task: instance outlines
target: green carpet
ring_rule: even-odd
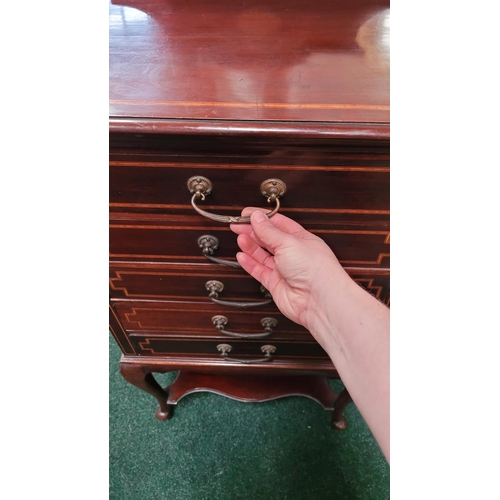
[[[110,500],[203,500],[207,499],[320,500],[326,499],[357,500],[383,500],[389,498],[389,467],[361,416],[352,403],[345,412],[349,428],[343,433],[329,428],[329,415],[316,403],[306,398],[292,397],[265,403],[242,403],[209,393],[191,394],[180,401],[171,420],[160,423],[155,417],[156,399],[129,384],[119,374],[120,350],[110,336]],[[157,380],[164,386],[174,379],[175,373],[157,375]],[[343,385],[335,380],[331,386],[338,392]]]

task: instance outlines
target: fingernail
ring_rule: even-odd
[[[265,221],[267,217],[266,216],[263,211],[256,211],[253,216],[253,220],[258,223]]]

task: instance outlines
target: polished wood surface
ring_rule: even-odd
[[[141,331],[161,333],[172,336],[195,338],[214,337],[223,340],[224,336],[215,329],[211,317],[218,315],[225,315],[229,321],[227,328],[231,330],[247,331],[255,333],[263,330],[260,320],[264,317],[274,317],[278,319],[278,324],[273,330],[272,338],[278,338],[282,337],[291,339],[302,338],[312,341],[311,335],[302,327],[294,323],[280,314],[275,305],[256,307],[249,310],[217,305],[206,298],[206,302],[176,301],[137,301],[127,300],[114,302],[115,309],[125,330],[131,332],[137,332]]]
[[[252,142],[254,148],[258,150],[260,141],[263,136],[272,138],[274,142],[282,143],[287,137],[290,132],[294,132],[296,140],[303,145],[308,141],[322,140],[322,145],[328,144],[325,140],[347,141],[355,138],[360,145],[370,140],[374,145],[381,140],[385,141],[389,139],[389,123],[371,123],[313,122],[234,120],[202,120],[147,118],[139,117],[135,118],[123,118],[110,116],[109,123],[109,129],[114,134],[115,144],[124,147],[146,141],[150,147],[155,143],[169,141],[169,145],[175,150],[176,143],[197,140],[199,145],[210,145],[225,142],[221,135],[221,129],[234,140],[236,138],[247,143]],[[158,134],[162,134],[162,139],[154,141]],[[294,143],[287,143],[290,148],[298,145]],[[241,144],[237,144],[236,152],[241,148]]]
[[[208,292],[205,285],[208,281],[216,278],[225,286],[219,297],[223,299],[239,301],[261,301],[263,296],[260,290],[260,284],[240,269],[225,267],[215,264],[198,265],[162,262],[158,264],[138,262],[117,263],[111,262],[110,267],[109,283],[110,287],[110,295],[112,299],[138,300],[185,301],[207,303]],[[388,269],[345,267],[349,275],[361,286],[378,299],[385,302],[389,295],[389,284],[390,278]],[[271,309],[268,305],[265,310]],[[271,308],[276,313],[276,308]]]
[[[252,378],[241,376],[224,377],[219,375],[190,372],[181,372],[169,388],[168,402],[175,405],[184,397],[193,393],[205,391],[223,395],[242,402],[258,402],[269,401],[283,397],[300,395],[309,397],[329,410],[333,410],[336,397],[331,391],[324,378],[316,376],[298,376],[291,380],[290,377],[265,377],[261,376]]]
[[[232,346],[231,357],[244,360],[259,360],[263,358],[261,347],[269,344],[277,347],[271,362],[257,363],[261,365],[274,364],[274,358],[282,362],[287,360],[294,364],[296,370],[300,368],[302,362],[307,358],[317,358],[323,361],[330,359],[321,347],[312,340],[308,343],[304,341],[293,342],[290,337],[286,340],[274,339],[248,340],[239,340],[228,338],[220,338],[216,340],[209,340],[197,338],[180,339],[180,334],[175,341],[160,335],[133,333],[129,335],[136,353],[151,356],[180,356],[187,358],[191,357],[211,361],[213,371],[217,372],[219,366],[237,364],[224,359],[216,347],[221,344],[228,344]]]
[[[227,375],[242,375],[250,377],[255,375],[264,376],[296,376],[302,374],[314,374],[333,379],[338,378],[338,372],[329,359],[309,358],[303,358],[300,363],[301,369],[297,370],[297,362],[292,359],[276,357],[272,363],[250,364],[228,363],[218,359],[216,365],[210,357],[191,356],[187,357],[181,353],[173,353],[167,356],[156,356],[140,352],[133,356],[122,356],[121,364],[140,366],[150,372],[164,373],[172,371],[180,371]],[[214,370],[215,365],[218,369]]]
[[[197,160],[196,165],[190,163],[151,161],[151,157],[137,162],[112,162],[110,174],[110,202],[116,207],[127,207],[138,203],[159,208],[178,208],[189,205],[191,196],[186,186],[187,181],[191,176],[204,175],[212,182],[214,188],[204,203],[199,203],[200,209],[209,206],[211,210],[230,210],[232,206],[237,210],[246,206],[266,206],[266,199],[260,192],[260,183],[269,178],[276,178],[285,182],[287,189],[281,200],[283,208],[292,207],[297,211],[306,209],[310,211],[328,210],[355,210],[359,212],[369,210],[373,213],[387,214],[389,209],[388,178],[385,174],[389,172],[387,159],[374,157],[357,158],[352,155],[348,158],[334,158],[340,165],[315,165],[314,169],[309,165],[294,165],[282,164],[275,166],[266,161],[266,165],[237,164],[234,160],[215,162],[213,155],[210,163]],[[227,168],[235,171],[231,178],[224,174]],[[240,185],[247,185],[249,189],[241,190]]]
[[[110,225],[110,251],[112,259],[123,260],[137,259],[151,261],[173,259],[178,262],[187,261],[196,261],[203,263],[205,259],[202,255],[197,243],[198,237],[206,233],[207,229],[221,241],[228,256],[234,256],[238,249],[233,233],[214,227],[193,227],[180,224],[151,224],[147,223],[125,224],[112,221]],[[345,265],[375,267],[388,266],[389,256],[389,232],[387,228],[381,229],[367,228],[362,226],[345,229],[334,228],[318,230],[308,227],[309,230],[323,239],[332,247],[341,263]]]
[[[209,0],[201,2],[197,0],[113,0],[110,7],[110,116],[117,117],[254,120],[313,121],[374,123],[389,123],[389,0],[360,0],[354,1],[320,0]]]
[[[265,374],[251,377],[235,374],[229,375],[208,373],[192,371],[180,371],[173,383],[163,389],[153,377],[153,371],[167,372],[169,367],[164,366],[158,367],[145,363],[132,363],[127,360],[121,363],[121,374],[130,383],[154,396],[159,401],[155,414],[159,420],[169,420],[172,416],[173,408],[181,399],[190,394],[201,392],[210,392],[243,402],[262,402],[292,396],[303,396],[315,401],[332,414],[331,423],[332,428],[339,430],[345,430],[347,424],[343,415],[344,408],[351,400],[349,393],[344,388],[338,396],[330,388],[325,378],[319,375],[271,376]]]
[[[220,300],[261,302],[260,285],[240,269],[215,264],[202,255],[197,238],[209,234],[220,240],[215,256],[234,261],[237,250],[236,237],[226,225],[206,219],[193,210],[186,180],[198,174],[212,180],[214,191],[198,204],[204,210],[222,215],[238,215],[245,206],[269,207],[258,188],[264,179],[279,178],[288,185],[279,210],[325,240],[354,280],[380,300],[389,304],[390,211],[389,52],[389,2],[385,0],[207,0],[111,0],[110,5],[110,175],[110,328],[123,352],[122,373],[126,380],[158,399],[157,418],[170,419],[173,398],[156,383],[152,373],[180,370],[179,394],[211,378],[219,390],[229,396],[235,381],[224,377],[243,376],[250,381],[237,390],[239,399],[262,401],[264,388],[253,377],[271,377],[292,394],[294,382],[307,375],[309,394],[321,393],[325,401],[336,401],[332,422],[333,428],[344,429],[343,409],[351,399],[346,391],[337,398],[326,386],[326,378],[339,378],[335,366],[308,331],[284,318],[273,303],[246,310],[211,302],[205,284],[209,279],[224,282]],[[226,330],[238,333],[262,333],[261,317],[272,317],[279,322],[268,337],[260,339],[234,339],[215,328],[211,317],[224,314],[228,319]],[[260,360],[264,343],[276,347],[271,360],[250,365],[222,358],[217,347],[221,342],[232,346],[231,356],[240,361]]]
[[[134,347],[133,347],[127,334],[121,324],[114,307],[111,303],[109,306],[109,329],[122,351],[126,355],[134,355],[135,353]]]

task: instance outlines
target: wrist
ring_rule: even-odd
[[[326,267],[321,276],[321,282],[314,288],[314,292],[311,296],[311,305],[304,323],[306,327],[330,356],[332,350],[338,350],[342,348],[341,333],[340,328],[342,315],[343,317],[345,313],[345,309],[351,308],[357,291],[359,287],[346,272],[339,263],[335,263],[338,265]]]
[[[316,321],[312,326],[311,332],[318,340],[327,353],[336,364],[342,358],[351,358],[352,353],[359,349],[362,344],[369,342],[374,331],[385,331],[388,323],[389,311],[387,307],[361,287],[342,269],[342,273],[337,273],[335,285],[330,287],[329,291],[322,294],[317,306]]]

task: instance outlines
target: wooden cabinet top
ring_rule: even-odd
[[[109,71],[110,83],[110,116],[112,120],[142,120],[167,119],[233,121],[294,122],[352,124],[389,124],[389,1],[371,0],[122,0],[110,3]]]

